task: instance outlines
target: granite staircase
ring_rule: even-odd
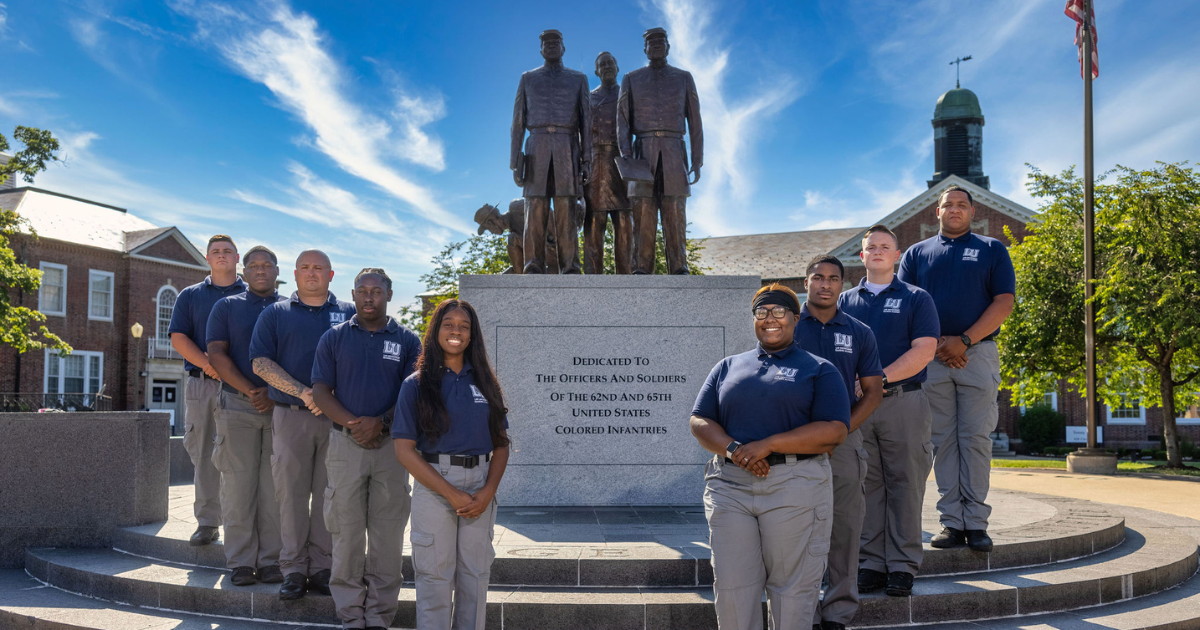
[[[1163,630],[1200,629],[1200,577],[1196,576],[1200,522],[1159,513],[1064,498],[996,491],[996,515],[1008,514],[993,526],[994,551],[987,555],[963,549],[927,549],[924,569],[910,598],[865,595],[853,627],[894,628],[902,627]],[[488,627],[507,630],[713,628],[712,575],[704,540],[695,540],[704,523],[701,507],[671,506],[658,508],[510,508],[502,511],[488,607]],[[0,628],[127,630],[254,630],[337,626],[332,599],[311,594],[299,601],[280,602],[277,585],[231,586],[220,546],[190,547],[187,540],[195,524],[177,518],[167,522],[123,529],[111,549],[27,549],[24,570],[0,571]],[[394,627],[414,626],[414,591],[406,583]]]

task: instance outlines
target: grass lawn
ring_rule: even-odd
[[[1184,462],[1186,468],[1182,469],[1165,468],[1166,461],[1147,460],[1138,462],[1118,461],[1118,472],[1149,473],[1167,475],[1190,476],[1200,477],[1200,463],[1194,462]],[[1047,459],[993,459],[991,463],[993,468],[1018,468],[1066,470],[1066,459]]]

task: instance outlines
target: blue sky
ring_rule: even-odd
[[[641,32],[651,26],[667,27],[672,45],[670,61],[696,76],[706,134],[706,168],[688,206],[693,236],[727,235],[869,224],[923,191],[933,169],[930,119],[938,95],[954,86],[954,57],[974,55],[962,68],[962,85],[978,93],[985,114],[984,165],[994,191],[1027,205],[1025,162],[1053,172],[1081,161],[1081,81],[1063,0],[852,0],[719,3],[705,0],[568,2],[238,1],[0,0],[0,128],[7,135],[17,123],[48,128],[64,141],[64,163],[39,176],[36,185],[122,206],[161,225],[177,225],[198,243],[214,232],[232,233],[243,247],[265,243],[287,260],[306,247],[326,248],[341,275],[334,290],[348,295],[347,279],[362,266],[384,266],[396,281],[397,303],[421,291],[418,279],[443,245],[474,233],[473,210],[519,195],[507,168],[512,101],[519,74],[540,64],[537,34],[548,27],[564,32],[567,64],[591,75],[596,53],[613,51],[623,71],[642,66]],[[1196,159],[1200,140],[1200,3],[1175,0],[1098,0],[1101,75],[1096,84],[1096,168]]]

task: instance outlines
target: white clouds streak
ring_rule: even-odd
[[[295,12],[283,2],[269,3],[260,15],[242,14],[224,5],[181,0],[172,7],[196,20],[200,37],[213,46],[243,75],[266,86],[278,99],[282,107],[296,115],[314,133],[313,144],[347,173],[368,181],[411,206],[417,214],[434,223],[465,234],[472,231],[462,219],[444,210],[434,192],[394,168],[385,157],[392,156],[438,171],[445,167],[441,141],[423,130],[425,126],[446,114],[441,100],[400,93],[390,117],[395,127],[382,117],[366,110],[347,96],[343,70],[326,49],[327,44],[314,19],[307,14]]]
[[[689,216],[701,233],[720,234],[729,232],[731,208],[748,206],[755,189],[755,181],[751,174],[758,128],[801,95],[796,78],[788,76],[773,76],[768,87],[761,87],[735,99],[726,92],[726,76],[730,66],[730,48],[720,46],[712,23],[713,8],[707,0],[654,0],[654,7],[663,15],[671,47],[669,62],[692,73],[700,96],[705,135],[705,160],[701,180],[689,204]]]

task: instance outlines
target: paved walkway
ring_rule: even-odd
[[[1153,510],[1179,516],[1200,520],[1200,484],[1193,478],[1145,478],[1140,476],[1126,475],[1109,476],[1068,474],[1060,470],[1014,469],[993,469],[991,476],[992,488],[1012,490],[1068,497]]]

